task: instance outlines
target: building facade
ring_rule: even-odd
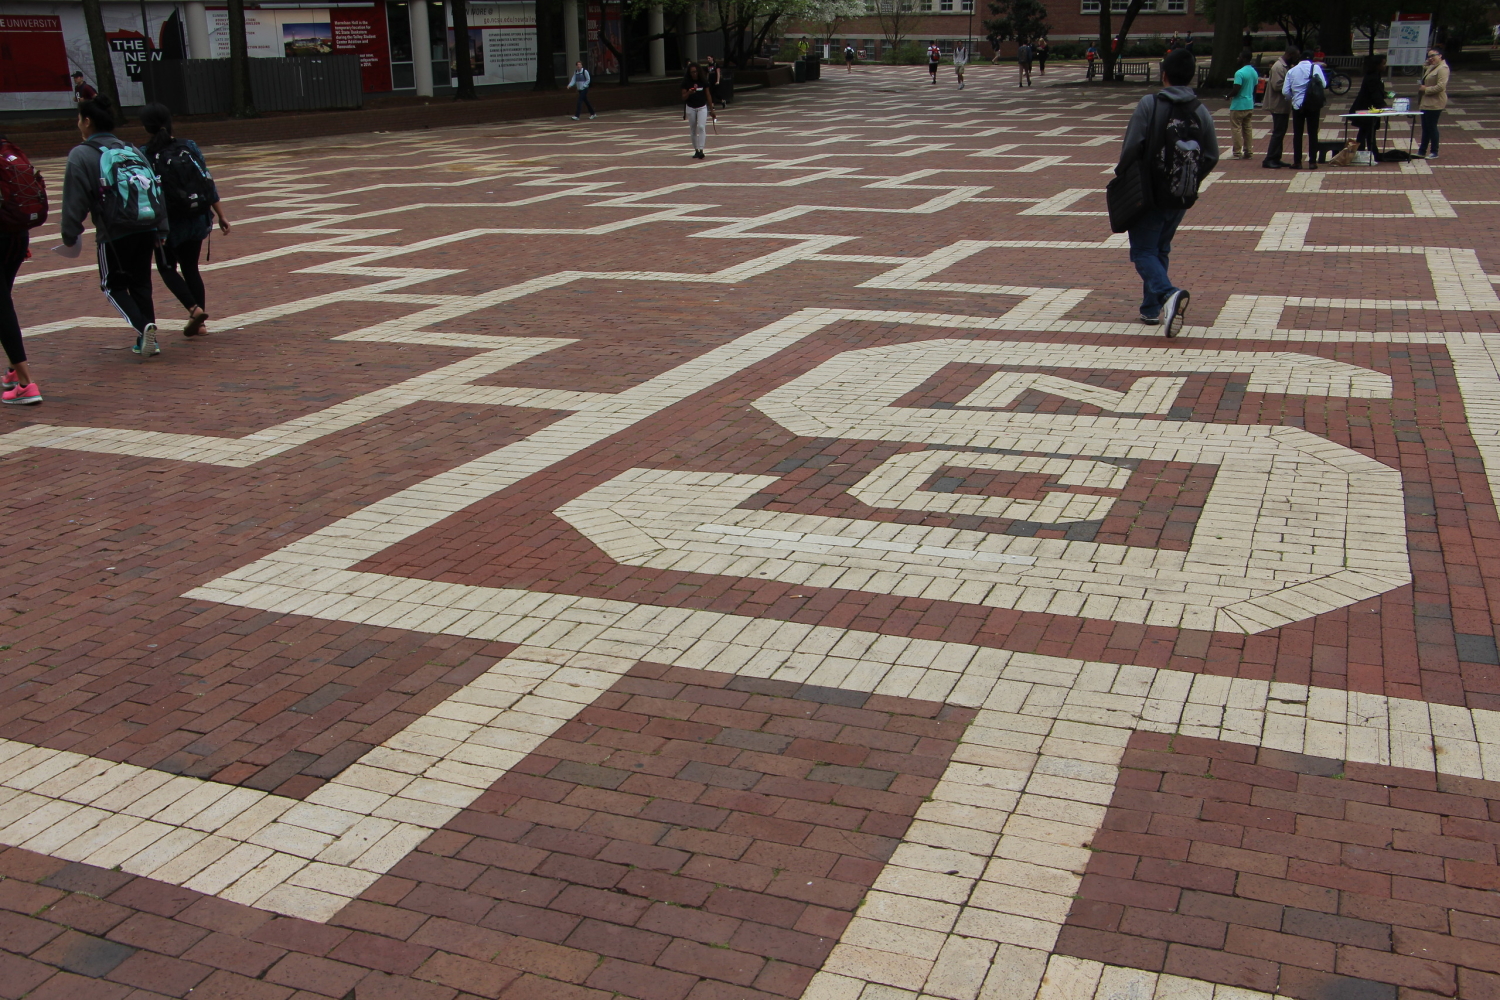
[[[977,57],[993,56],[983,21],[995,17],[985,0],[911,0],[912,10],[902,22],[903,42],[914,42],[924,47],[936,41],[946,54],[972,38]],[[1214,29],[1211,21],[1196,9],[1200,0],[1146,0],[1131,29],[1131,38],[1182,36],[1210,37]],[[880,59],[888,45],[873,3],[865,4],[870,15],[840,23],[833,39],[822,38],[816,25],[801,22],[790,27],[785,37],[829,44],[831,57],[837,58],[845,45],[852,45],[863,59]],[[1051,28],[1048,37],[1052,42],[1098,40],[1099,0],[1057,0],[1047,5],[1047,19]],[[1130,0],[1110,0],[1116,31]],[[1001,44],[1002,54],[1014,55],[1014,41]]]

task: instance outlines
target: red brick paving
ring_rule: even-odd
[[[1500,996],[1500,872],[1495,849],[1500,842],[1500,783],[1313,757],[1202,739],[1138,732],[1132,737],[1104,824],[1091,843],[1093,857],[1056,949],[1060,953],[1312,1000],[1347,997],[1461,997],[1482,1000]]]
[[[0,979],[0,997],[28,996],[245,998],[378,997],[606,1000],[611,994],[647,1000],[772,1000],[797,997],[830,951],[941,773],[974,710],[642,663],[326,925],[283,917],[146,879],[12,849],[0,854]]]

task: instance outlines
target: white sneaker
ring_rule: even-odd
[[[1439,155],[1435,152],[1426,155],[1425,159],[1437,159]]]
[[[1190,300],[1190,294],[1185,290],[1179,289],[1170,293],[1163,305],[1161,320],[1166,338],[1175,338],[1184,324],[1186,310]]]
[[[595,120],[597,116],[597,114],[593,113],[591,113],[589,117],[590,120]]]
[[[579,120],[579,116],[575,115],[571,116],[571,120],[575,121]]]

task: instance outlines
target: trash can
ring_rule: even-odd
[[[794,61],[793,65],[794,75],[794,82],[799,84],[805,82],[807,78],[806,73],[806,62],[802,58]]]
[[[810,53],[805,57],[806,65],[806,79],[810,81],[815,81],[820,79],[821,73],[821,65],[822,59],[820,55],[816,53]]]

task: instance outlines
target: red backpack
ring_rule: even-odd
[[[0,139],[0,232],[21,233],[45,224],[48,214],[48,203],[44,181],[21,150],[8,140]]]

